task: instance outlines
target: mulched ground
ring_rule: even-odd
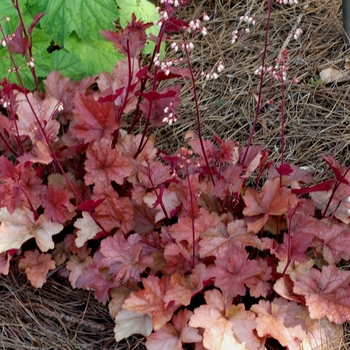
[[[328,67],[344,69],[345,58],[350,57],[350,51],[343,42],[342,29],[341,0],[327,0],[301,1],[297,7],[275,5],[272,12],[266,66],[272,65],[282,47],[287,47],[290,55],[288,78],[296,77],[299,81],[295,84],[287,83],[285,94],[285,134],[286,148],[285,159],[296,165],[308,167],[318,182],[331,176],[322,159],[322,155],[331,154],[344,165],[349,165],[348,155],[350,136],[350,122],[349,82],[325,84],[318,82],[319,72]],[[244,145],[248,138],[255,114],[259,89],[259,77],[253,73],[260,65],[264,42],[267,16],[267,1],[248,0],[244,1],[231,0],[203,1],[195,0],[184,14],[185,18],[196,18],[205,10],[212,18],[206,25],[209,35],[194,40],[195,48],[192,55],[193,66],[199,80],[201,71],[209,70],[222,60],[226,68],[217,80],[207,81],[202,79],[196,87],[199,99],[203,135],[209,138],[215,133],[225,140],[234,139]],[[73,290],[68,283],[53,274],[41,290],[36,290],[29,285],[22,273],[13,268],[8,276],[0,276],[0,348],[8,350],[33,349],[92,349],[144,349],[143,337],[132,337],[116,345],[113,332],[114,323],[109,315],[107,307],[98,303],[89,291]],[[281,84],[270,80],[265,83],[263,90],[263,105],[253,142],[255,144],[263,144],[271,150],[271,156],[277,163],[280,159],[281,125],[281,114],[278,108],[281,101]],[[184,132],[196,128],[195,111],[189,85],[183,89],[183,102],[179,111],[181,119],[177,124],[157,130],[158,145],[170,153],[184,145]],[[248,27],[238,20],[243,15],[255,16],[257,22],[248,35],[231,45],[232,30]],[[290,38],[290,32],[299,26],[304,32],[298,41]],[[345,335],[350,345],[350,333],[345,325]],[[265,103],[272,98],[276,106],[270,106]],[[178,54],[170,53],[174,59]]]

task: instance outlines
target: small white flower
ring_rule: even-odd
[[[206,22],[210,20],[210,17],[205,13],[203,13],[203,17],[202,17],[204,22],[205,20]]]

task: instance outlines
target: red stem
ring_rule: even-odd
[[[262,92],[263,82],[264,78],[264,74],[265,62],[267,53],[268,41],[269,28],[272,9],[272,0],[268,0],[268,14],[265,33],[265,40],[263,53],[262,58],[262,69],[260,77],[260,83],[258,96],[258,100],[253,125],[250,133],[249,138],[245,152],[242,159],[242,164],[244,164],[244,162],[247,156],[249,149],[251,145],[253,136],[254,134],[261,108]]]

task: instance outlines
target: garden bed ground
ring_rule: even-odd
[[[319,72],[330,67],[343,71],[346,58],[350,58],[350,51],[343,42],[342,31],[341,0],[318,0],[313,1],[302,1],[297,7],[276,5],[272,13],[266,65],[272,65],[282,47],[287,47],[290,55],[288,78],[297,77],[298,83],[287,83],[285,94],[285,126],[286,148],[285,159],[294,165],[308,166],[316,181],[325,180],[330,174],[321,156],[331,154],[344,165],[349,165],[348,155],[350,136],[350,103],[349,99],[350,81],[327,84],[318,82]],[[267,2],[254,0],[240,1],[226,0],[200,1],[196,0],[187,10],[186,17],[198,17],[204,10],[212,19],[207,25],[208,35],[196,40],[192,61],[199,78],[200,72],[214,67],[219,61],[223,61],[225,69],[217,80],[206,81],[202,79],[197,87],[204,137],[210,137],[215,133],[224,139],[233,139],[243,144],[247,141],[254,118],[260,79],[253,73],[260,65],[264,43],[267,14]],[[13,268],[8,276],[0,276],[0,349],[144,349],[142,338],[133,337],[116,345],[113,332],[114,323],[109,315],[107,307],[99,304],[90,292],[72,289],[68,283],[53,274],[41,290],[34,290],[19,271]],[[265,144],[271,151],[271,158],[278,162],[280,155],[281,115],[276,107],[265,103],[273,98],[277,107],[281,100],[281,87],[279,82],[269,81],[263,87],[263,106],[253,144]],[[176,125],[157,130],[158,146],[170,152],[183,145],[185,132],[196,127],[194,104],[189,89],[183,89],[183,102],[180,109],[181,120]],[[254,16],[258,21],[245,38],[232,45],[232,30],[247,27],[239,23],[242,15]],[[295,40],[288,34],[299,27],[304,31],[299,40]],[[345,327],[345,337],[350,338],[349,333]],[[350,339],[344,340],[350,344]]]

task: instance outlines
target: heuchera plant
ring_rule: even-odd
[[[350,271],[342,271],[336,265],[350,259],[350,214],[350,174],[330,156],[324,157],[336,178],[314,185],[308,172],[285,162],[275,166],[268,159],[268,151],[259,146],[241,147],[235,140],[224,141],[214,135],[213,140],[203,138],[201,133],[198,100],[194,94],[197,112],[198,129],[187,134],[184,146],[173,154],[166,154],[155,146],[154,129],[178,121],[177,108],[180,102],[180,77],[196,84],[190,60],[191,38],[194,34],[205,35],[206,31],[199,20],[188,23],[179,15],[187,0],[169,1],[160,10],[159,35],[151,38],[155,43],[155,50],[147,65],[141,67],[140,54],[147,40],[145,30],[153,24],[140,22],[135,15],[123,31],[101,31],[124,57],[115,67],[112,74],[104,73],[75,82],[55,71],[51,72],[44,81],[45,91],[31,92],[25,88],[14,61],[13,74],[17,74],[19,84],[10,83],[6,78],[1,81],[0,147],[0,272],[6,275],[16,261],[34,287],[39,288],[45,283],[49,271],[56,269],[58,274],[68,278],[73,288],[90,288],[99,302],[108,302],[110,313],[115,320],[115,336],[117,341],[134,333],[147,335],[147,349],[182,349],[183,344],[190,343],[197,349],[264,349],[269,338],[275,338],[283,346],[296,350],[306,343],[317,346],[325,339],[332,324],[340,325],[350,319]],[[171,44],[175,50],[182,48],[184,59],[177,62],[159,59],[160,44],[174,33],[181,35],[182,43]],[[26,37],[16,37],[16,50],[28,50]],[[144,132],[137,134],[134,127],[141,123]],[[205,75],[208,79],[218,77],[213,71]],[[221,61],[216,68],[219,72],[225,69]]]

